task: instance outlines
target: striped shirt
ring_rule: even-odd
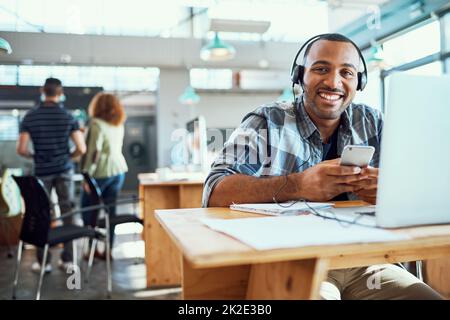
[[[21,123],[20,128],[20,132],[26,132],[30,134],[34,149],[34,168],[36,176],[46,176],[65,172],[73,168],[73,164],[70,157],[69,140],[71,133],[76,130],[80,130],[77,120],[60,104],[50,103],[46,105],[41,104],[27,113]]]
[[[239,127],[232,134],[225,144],[221,152],[212,164],[210,173],[206,179],[203,194],[203,207],[207,207],[212,190],[226,176],[234,174],[244,174],[257,177],[280,176],[303,171],[321,162],[324,154],[323,145],[320,133],[303,106],[302,99],[298,99],[296,103],[276,102],[262,106],[245,116]],[[338,128],[337,141],[337,153],[339,157],[342,153],[343,149],[346,145],[369,145],[375,147],[375,153],[370,165],[378,168],[383,118],[380,112],[365,105],[352,103],[342,114]],[[356,195],[347,193],[348,199],[357,199]]]

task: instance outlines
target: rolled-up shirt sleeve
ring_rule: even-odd
[[[234,174],[243,174],[257,176],[260,169],[264,164],[268,148],[267,121],[265,117],[256,112],[252,112],[245,117],[239,127],[232,133],[230,137],[225,143],[221,151],[211,166],[210,172],[205,181],[203,192],[202,203],[202,207],[208,207],[209,198],[217,184],[227,176]]]

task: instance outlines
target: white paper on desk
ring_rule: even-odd
[[[297,215],[303,212],[311,210],[311,208],[316,209],[321,209],[330,208],[334,203],[308,202],[308,204],[302,202],[298,202],[294,204],[291,202],[287,202],[279,204],[273,203],[266,203],[234,204],[230,205],[230,209],[240,211],[256,213],[264,214],[269,215]]]
[[[302,215],[300,216],[286,216],[255,218],[231,219],[202,219],[200,221],[212,229],[226,234],[258,250],[265,250],[297,247],[319,245],[327,245],[351,243],[361,243],[393,241],[410,239],[405,235],[396,233],[386,230],[353,225],[345,227],[332,220],[325,220],[319,217],[311,215]]]

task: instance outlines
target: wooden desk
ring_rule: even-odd
[[[11,247],[17,245],[19,241],[20,234],[22,222],[22,215],[21,214],[14,216],[10,217],[6,217],[0,216],[0,245],[6,245]]]
[[[177,285],[181,285],[181,270],[180,266],[181,256],[178,250],[170,240],[159,224],[156,220],[154,214],[154,209],[169,209],[201,207],[201,202],[203,187],[203,181],[178,181],[160,182],[140,180],[139,195],[143,200],[141,203],[141,211],[144,217],[145,264],[146,262],[147,287]]]
[[[314,246],[296,248],[258,251],[224,234],[213,231],[199,222],[199,218],[220,218],[229,219],[246,217],[257,218],[261,215],[231,211],[225,208],[210,208],[204,209],[170,210],[156,210],[156,217],[183,255],[182,267],[183,279],[183,299],[315,299],[319,297],[319,287],[330,269],[348,268],[383,263],[389,263],[450,257],[450,225],[429,226],[402,229],[398,229],[393,232],[406,233],[411,236],[412,240],[379,243]]]

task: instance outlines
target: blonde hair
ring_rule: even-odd
[[[125,123],[126,117],[124,109],[118,98],[115,95],[107,93],[100,93],[102,92],[96,94],[90,103],[88,109],[89,116],[101,119],[113,125],[119,125]]]

